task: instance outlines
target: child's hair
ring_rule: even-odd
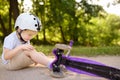
[[[19,15],[16,20],[15,25],[15,27],[16,31],[19,27],[21,30],[29,29],[27,30],[40,31],[42,27],[41,25],[41,21],[38,19],[39,18],[29,13],[23,13]]]

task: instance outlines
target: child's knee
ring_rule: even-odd
[[[30,56],[31,52],[29,51],[23,51],[23,54],[27,55],[25,56]]]

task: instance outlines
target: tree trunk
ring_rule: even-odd
[[[0,18],[1,30],[3,34],[3,38],[7,35],[7,31],[5,27],[5,25],[2,19],[1,15],[0,14]]]
[[[10,6],[9,11],[9,32],[12,32],[12,21],[11,23],[12,19],[12,10]]]
[[[44,1],[44,10],[42,18],[41,16],[42,19],[40,20],[44,20],[42,22],[44,23],[42,24],[44,28],[43,29],[43,36],[44,38],[43,39],[45,44],[47,41],[46,36],[46,32],[45,19],[46,15],[45,10],[46,4],[46,0],[42,0]],[[42,15],[42,14],[41,13],[41,15]]]
[[[62,31],[62,26],[59,26],[60,28],[62,38],[64,43],[66,43],[66,41],[63,30]]]
[[[18,1],[16,0],[10,0],[10,7],[13,14],[13,17],[14,21],[15,21],[19,14]]]
[[[17,0],[9,0],[9,6],[10,4],[9,13],[9,24],[8,33],[11,33],[12,31],[12,17],[14,19],[14,23],[17,17],[18,17],[19,13],[18,3]]]

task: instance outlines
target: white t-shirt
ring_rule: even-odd
[[[20,45],[23,44],[17,36],[16,31],[12,33],[6,37],[5,37],[4,41],[3,48],[6,48],[11,50]],[[4,53],[2,53],[2,60],[3,64],[7,64],[9,61],[10,60],[5,60],[4,57]],[[28,41],[27,44],[30,44],[30,41]]]

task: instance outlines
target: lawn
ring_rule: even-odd
[[[93,56],[104,55],[102,56],[107,55],[120,55],[120,46],[114,46],[100,47],[85,47],[77,46],[73,46],[71,50],[71,55],[78,56]],[[51,56],[52,54],[53,56],[52,51],[54,48],[54,46],[50,45],[42,45],[38,46],[34,45],[37,51],[41,51],[45,53],[45,54]],[[0,47],[0,53],[2,53],[2,44]]]
[[[71,55],[78,56],[92,56],[105,55],[120,55],[120,46],[114,46],[100,47],[85,47],[77,46],[73,46],[71,51]],[[41,51],[48,55],[52,55],[52,51],[54,48],[54,46],[46,45],[43,45],[39,46],[35,46],[38,51]]]

